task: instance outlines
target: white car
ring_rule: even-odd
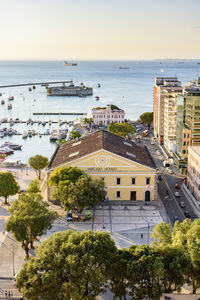
[[[151,145],[155,145],[156,144],[152,141],[151,140]]]
[[[170,169],[167,171],[171,174],[173,174],[173,171]]]
[[[178,192],[174,192],[174,194],[176,197],[180,197],[180,193]]]

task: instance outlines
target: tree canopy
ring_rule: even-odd
[[[110,123],[108,127],[108,131],[112,132],[113,133],[122,136],[120,137],[125,137],[130,133],[136,132],[135,131],[135,130],[132,126],[131,124],[127,123],[117,123],[111,122],[113,123]]]
[[[11,172],[1,172],[0,175],[0,196],[3,196],[5,199],[5,204],[8,204],[8,200],[7,202],[9,196],[14,195],[18,193],[20,188],[14,177]]]
[[[46,233],[47,230],[51,228],[52,224],[58,215],[54,212],[48,210],[48,204],[42,200],[42,197],[38,189],[37,181],[33,181],[30,185],[27,192],[21,194],[18,199],[14,200],[9,210],[11,215],[6,223],[6,230],[12,233],[14,237],[17,241],[21,242],[26,254],[27,259],[29,256],[29,245],[32,249],[33,245],[33,242],[40,236]]]
[[[73,167],[69,166],[67,167],[62,167],[55,169],[53,173],[50,176],[48,182],[50,187],[52,186],[56,187],[61,182],[70,181],[74,183],[75,183],[77,179],[81,176],[85,174],[83,171],[76,167]]]
[[[48,158],[44,156],[39,155],[35,155],[37,156],[30,157],[28,163],[29,161],[29,165],[35,170],[39,180],[41,179],[41,170],[47,166],[48,164]]]
[[[152,236],[154,240],[153,245],[158,249],[164,246],[171,245],[178,248],[182,250],[190,261],[189,266],[185,272],[183,271],[187,281],[192,283],[193,293],[196,293],[196,291],[200,286],[200,254],[199,256],[200,250],[200,219],[195,219],[192,223],[190,219],[185,219],[181,224],[176,220],[174,227],[169,231],[169,227],[164,223],[157,224],[154,229]],[[165,230],[162,229],[165,228]],[[165,241],[165,243],[162,242]]]
[[[92,300],[104,290],[109,277],[107,270],[109,266],[114,260],[117,249],[113,241],[108,233],[87,231],[81,233],[68,230],[69,231],[59,232],[48,238],[39,246],[36,257],[32,257],[22,268],[16,279],[16,287],[20,288],[22,295],[28,299],[44,299],[48,300],[63,299],[75,299]]]
[[[151,125],[151,124],[153,121],[153,112],[147,112],[143,113],[141,116],[140,114],[140,119],[142,123],[147,125],[149,129]]]
[[[70,136],[73,140],[74,139],[81,137],[81,134],[77,131],[74,130],[70,132]]]

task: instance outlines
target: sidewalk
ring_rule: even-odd
[[[186,197],[190,203],[195,212],[199,219],[200,217],[200,210],[199,201],[197,201],[190,191],[184,183],[183,183],[181,187],[181,189],[184,193]]]

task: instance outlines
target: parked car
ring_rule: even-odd
[[[154,145],[155,144],[152,140],[151,143],[151,145]]]
[[[180,204],[180,207],[185,208],[185,206],[186,206],[184,201],[182,201],[178,204]]]
[[[71,212],[68,212],[66,217],[67,221],[73,221],[73,217]]]
[[[19,194],[26,192],[26,190],[24,189],[20,189]]]
[[[187,210],[185,210],[184,214],[186,218],[190,218],[191,216],[190,212]]]
[[[169,174],[173,174],[173,171],[170,169],[168,170]]]
[[[174,194],[176,197],[180,197],[180,193],[178,192],[174,192]]]
[[[179,218],[176,216],[174,216],[174,222],[179,221]]]
[[[175,184],[175,189],[180,189],[179,184]]]

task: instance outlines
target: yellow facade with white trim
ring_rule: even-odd
[[[110,152],[102,149],[98,151],[77,159],[71,157],[71,161],[65,164],[59,166],[59,167],[68,166],[77,167],[93,177],[98,178],[103,178],[106,188],[107,196],[111,200],[136,200],[147,201],[156,200],[156,191],[155,186],[156,170],[147,166],[146,166]],[[49,170],[50,174],[57,168]]]

